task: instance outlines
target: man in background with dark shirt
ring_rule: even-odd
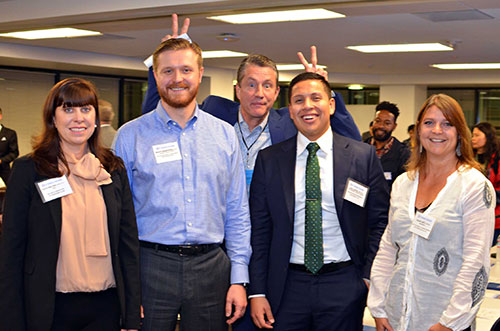
[[[394,180],[401,174],[406,171],[405,167],[410,155],[408,148],[396,138],[392,136],[392,132],[397,128],[397,119],[400,113],[398,107],[394,104],[387,101],[383,101],[376,106],[376,110],[372,128],[373,136],[365,141],[375,147],[377,155],[381,161],[387,183],[390,190]]]

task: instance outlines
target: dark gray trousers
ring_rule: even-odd
[[[174,331],[179,313],[181,317],[180,330],[185,331],[205,330],[210,331],[223,331],[227,330],[225,314],[225,300],[230,281],[230,260],[220,247],[205,254],[193,256],[181,256],[177,254],[148,248],[141,247],[141,268],[142,302],[144,313],[143,331]]]

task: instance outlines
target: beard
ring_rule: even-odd
[[[164,89],[158,89],[158,92],[162,100],[172,108],[183,108],[189,105],[195,98],[198,92],[199,84],[195,86],[190,86],[186,84],[170,84]],[[176,95],[173,93],[169,93],[169,88],[187,88],[187,94],[182,92],[182,95]]]
[[[392,131],[389,132],[385,130],[381,129],[378,129],[374,131],[373,138],[378,141],[382,142],[386,141],[391,137],[392,133]]]

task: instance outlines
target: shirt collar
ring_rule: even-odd
[[[160,100],[155,111],[156,114],[163,123],[167,125],[175,123],[175,121],[171,119],[167,112],[164,108]],[[192,118],[188,119],[186,127],[187,127],[192,123],[194,123],[198,118],[200,114],[200,110],[197,103],[195,105],[195,110],[193,114]]]
[[[245,128],[248,132],[249,131],[248,124],[244,121],[241,110],[241,105],[239,106],[238,117],[238,121],[241,127],[241,128]],[[263,121],[255,128],[260,127],[261,131],[264,130],[267,124],[269,117],[270,110],[266,115]]]
[[[319,138],[315,141],[319,146],[321,151],[325,153],[329,153],[333,147],[333,134],[330,126],[329,129]],[[299,131],[297,137],[297,155],[301,155],[305,150],[311,141],[306,137]]]

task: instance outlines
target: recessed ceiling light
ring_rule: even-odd
[[[229,23],[236,24],[266,23],[271,22],[299,21],[340,18],[345,17],[345,15],[324,9],[320,8],[314,9],[292,10],[275,11],[229,15],[213,16],[207,17],[208,19],[217,20]]]
[[[454,64],[436,64],[430,65],[433,67],[446,70],[458,70],[479,69],[500,69],[500,63],[456,63]]]
[[[212,58],[217,58],[236,57],[244,57],[248,55],[247,53],[236,52],[228,50],[217,50],[213,51],[203,51],[201,56],[205,59]]]
[[[289,71],[304,70],[304,66],[301,64],[277,64],[277,69],[280,71]],[[323,69],[327,67],[324,65],[317,65],[317,68],[321,68]]]
[[[364,86],[359,84],[350,84],[349,86],[348,84],[348,89],[351,90],[363,90],[364,88]]]
[[[90,36],[102,35],[102,33],[94,31],[86,30],[71,28],[53,28],[55,29],[32,30],[28,31],[24,31],[5,33],[1,33],[0,37],[4,37],[24,39],[32,40],[37,39],[63,38]]]
[[[351,46],[347,46],[346,48],[357,51],[365,53],[373,53],[406,52],[415,52],[438,51],[453,51],[453,47],[439,43],[417,43],[413,44],[397,44],[375,45],[367,45]]]

